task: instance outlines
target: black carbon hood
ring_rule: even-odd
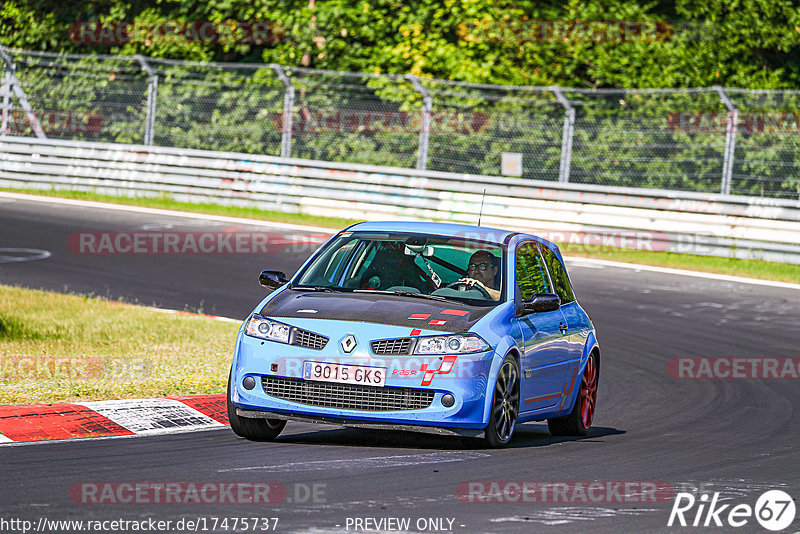
[[[261,315],[279,318],[307,318],[365,322],[435,330],[451,333],[466,332],[479,320],[491,311],[493,307],[485,307],[471,306],[453,301],[436,301],[410,297],[364,293],[331,293],[295,291],[287,289],[276,295],[260,311]]]

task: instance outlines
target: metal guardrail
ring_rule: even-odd
[[[268,210],[359,219],[424,219],[476,224],[485,191],[482,225],[533,232],[567,244],[591,244],[765,260],[800,264],[800,201],[750,197],[558,183],[508,177],[463,174],[282,158],[227,152],[0,136],[0,187],[88,190],[114,195],[141,196],[170,195],[174,200],[253,206]]]

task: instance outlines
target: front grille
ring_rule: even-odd
[[[318,350],[323,349],[328,342],[329,338],[322,335],[297,328],[293,328],[293,338],[290,345],[293,345]]]
[[[262,385],[266,394],[278,398],[307,405],[354,410],[378,411],[410,410],[427,408],[433,402],[434,392],[428,390],[408,388],[364,386],[351,384],[341,384],[285,378],[262,376]]]
[[[406,355],[411,353],[411,338],[400,338],[398,339],[377,340],[371,342],[372,352],[377,355]]]

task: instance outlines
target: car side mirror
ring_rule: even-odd
[[[554,293],[536,293],[528,300],[522,302],[522,309],[524,314],[553,311],[559,309],[560,305],[560,297]]]
[[[260,285],[271,290],[277,289],[288,282],[285,273],[280,271],[265,270],[260,273],[259,280]]]

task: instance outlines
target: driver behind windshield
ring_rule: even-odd
[[[467,266],[467,277],[462,278],[458,281],[465,282],[469,288],[475,285],[481,286],[490,296],[495,301],[500,300],[500,291],[497,287],[496,283],[498,268],[495,263],[495,258],[493,254],[487,250],[479,250],[472,255]]]

